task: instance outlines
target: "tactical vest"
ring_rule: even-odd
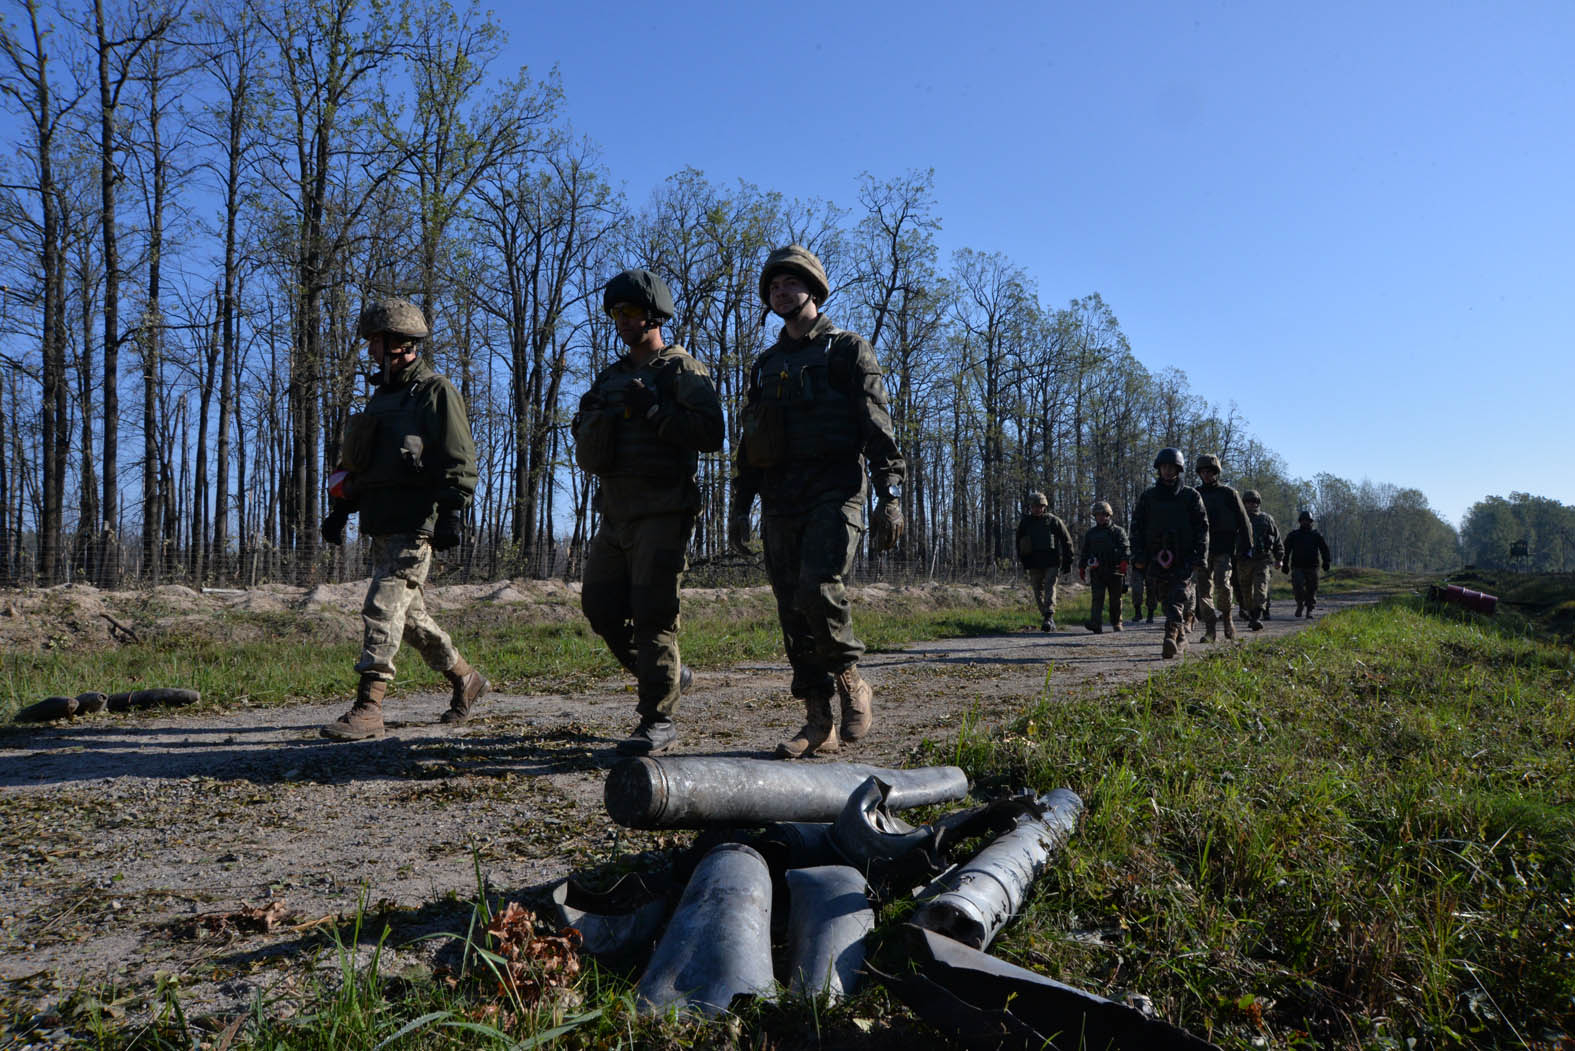
[[[829,329],[822,337],[805,346],[789,351],[775,347],[765,352],[755,365],[751,384],[758,392],[750,408],[756,419],[748,430],[752,465],[769,468],[785,462],[856,456],[861,451],[862,441],[856,411],[863,392],[857,390],[856,350],[841,330]]]
[[[1087,533],[1085,546],[1086,554],[1091,558],[1097,560],[1101,568],[1114,572],[1119,555],[1115,532],[1112,527],[1096,527]]]
[[[1048,552],[1059,555],[1056,531],[1052,528],[1051,517],[1047,514],[1042,516],[1026,515],[1023,520],[1023,540],[1028,548],[1023,554]]]
[[[1257,560],[1266,560],[1271,557],[1277,530],[1276,525],[1268,514],[1261,512],[1249,512],[1249,520],[1253,528],[1253,535],[1251,545]]]
[[[1167,491],[1158,485],[1147,491],[1144,549],[1150,556],[1167,548],[1180,558],[1192,549],[1192,527],[1189,512],[1189,502],[1181,499],[1180,494],[1184,487],[1178,485],[1174,491]]]
[[[613,430],[612,440],[614,451],[610,469],[600,472],[604,476],[633,476],[680,481],[692,478],[698,470],[698,453],[662,439],[654,422],[625,406],[625,397],[635,380],[639,380],[665,403],[676,399],[676,380],[681,366],[674,358],[657,359],[637,369],[613,367],[603,371],[591,388],[604,398],[605,406],[601,411],[606,414]]]

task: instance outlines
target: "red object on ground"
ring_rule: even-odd
[[[1490,615],[1495,612],[1498,598],[1492,595],[1454,585],[1433,588],[1435,596],[1438,600],[1461,606],[1468,609]]]

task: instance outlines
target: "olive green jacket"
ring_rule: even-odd
[[[464,401],[451,382],[418,357],[414,363],[377,387],[360,417],[370,433],[370,463],[352,476],[351,487],[359,511],[361,532],[370,536],[432,532],[439,509],[464,509],[477,484],[476,455]]]

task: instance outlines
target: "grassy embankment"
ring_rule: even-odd
[[[1296,636],[1186,662],[1140,685],[1092,696],[1050,694],[1006,730],[970,733],[935,761],[959,761],[980,786],[1075,787],[1089,807],[1082,827],[992,952],[1101,993],[1132,989],[1152,998],[1161,1015],[1230,1047],[1556,1047],[1575,1024],[1575,664],[1568,646],[1547,643],[1515,609],[1492,621],[1404,598],[1330,617]],[[579,982],[580,1007],[528,1011],[498,1000],[482,966],[480,981],[409,986],[362,969],[305,1018],[278,1022],[264,1004],[233,1046],[259,1048],[371,1047],[419,1019],[397,1047],[509,1046],[569,1021],[571,1046],[699,1045],[888,1047],[931,1039],[878,987],[831,1011],[798,1004],[761,1008],[731,1029],[634,1019],[628,1005],[629,976],[592,971]],[[901,966],[894,933],[901,907],[883,914],[876,957],[884,969]],[[174,1015],[141,1039],[192,1046]],[[123,1046],[130,1033],[105,1034],[105,1046]],[[506,1028],[508,1039],[458,1025]]]

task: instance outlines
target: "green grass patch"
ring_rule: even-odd
[[[1575,661],[1567,648],[1502,631],[1481,618],[1431,615],[1413,598],[1329,617],[1296,636],[1184,663],[1142,685],[1091,697],[1047,697],[1005,734],[976,734],[959,746],[966,767],[981,782],[1076,788],[1089,804],[1084,828],[996,951],[1010,958],[1030,957],[1058,980],[1098,989],[1113,982],[1151,995],[1162,1014],[1230,1046],[1406,1047],[1529,1046],[1575,1028]]]

